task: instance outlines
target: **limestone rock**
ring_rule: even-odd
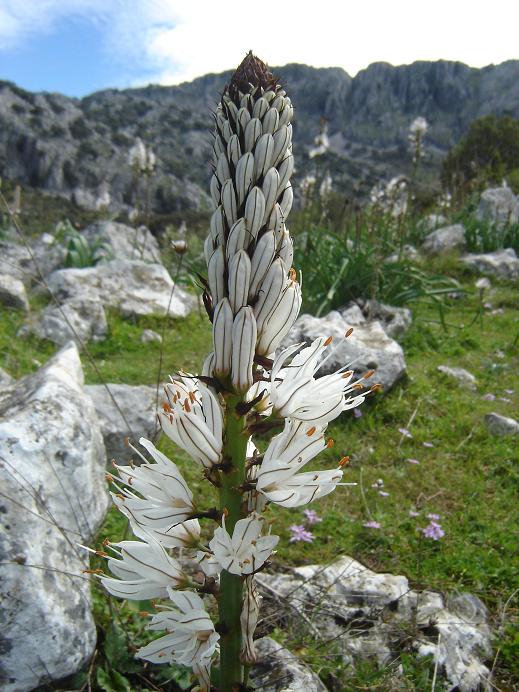
[[[451,367],[444,365],[439,365],[437,370],[448,377],[457,381],[463,386],[472,390],[476,390],[476,380],[475,376],[463,368],[457,367]]]
[[[26,285],[30,283],[31,278],[34,273],[34,266],[31,259],[29,251],[24,247],[13,242],[5,241],[0,241],[0,273],[5,274],[24,282]]]
[[[455,250],[461,250],[465,248],[466,243],[464,226],[460,224],[456,224],[438,229],[428,234],[424,240],[422,246],[422,250],[428,254],[443,254]]]
[[[499,278],[511,280],[519,277],[519,260],[513,248],[508,248],[488,253],[480,254],[468,254],[461,257],[461,261],[472,270],[483,273],[492,275]]]
[[[44,233],[32,242],[30,251],[23,245],[9,241],[0,242],[0,273],[8,274],[12,277],[18,279],[28,286],[39,280],[39,271],[44,277],[63,265],[66,252],[62,245],[56,241],[52,234]]]
[[[292,620],[301,631],[324,642],[332,640],[337,644],[345,663],[354,667],[359,660],[375,660],[381,668],[393,661],[403,647],[415,650],[419,656],[433,654],[433,662],[438,660],[439,674],[445,677],[448,689],[458,689],[462,692],[473,692],[477,689],[487,689],[486,682],[490,674],[487,665],[492,655],[491,634],[485,609],[476,597],[466,594],[456,595],[445,604],[444,598],[437,593],[426,591],[418,592],[410,589],[407,578],[403,576],[375,573],[350,557],[342,556],[329,566],[313,565],[294,568],[279,574],[262,573],[255,578],[264,597],[264,611],[272,610],[272,620]],[[402,640],[402,630],[408,634]]]
[[[0,274],[0,304],[4,307],[18,309],[27,312],[29,311],[29,303],[25,287],[21,280],[8,274]]]
[[[85,390],[92,399],[97,412],[103,434],[108,462],[114,459],[118,462],[125,463],[136,456],[132,449],[125,444],[125,439],[130,437],[135,445],[141,436],[152,439],[156,430],[156,387],[145,385],[134,386],[123,384],[108,384],[112,398],[104,385],[86,385]],[[162,389],[159,393],[159,407],[162,400],[160,396]]]
[[[0,387],[3,388],[13,383],[14,382],[14,378],[2,368],[0,366]]]
[[[372,369],[376,371],[371,381],[381,383],[383,389],[387,391],[407,372],[402,347],[387,335],[379,321],[360,323],[354,323],[354,331],[346,340],[343,336],[352,325],[340,312],[333,311],[321,318],[305,314],[300,316],[283,342],[283,347],[300,342],[309,343],[319,336],[333,336],[334,346],[332,353],[318,374],[325,374],[332,372],[345,365],[350,365],[359,376]]]
[[[99,221],[83,229],[80,233],[91,243],[102,244],[108,249],[111,255],[110,259],[116,258],[121,259],[140,260],[161,264],[160,252],[157,240],[145,226],[135,228],[124,224],[111,221]]]
[[[515,435],[519,434],[519,422],[511,418],[500,415],[494,412],[493,412],[485,416],[485,423],[488,430],[492,435],[503,436]]]
[[[49,286],[59,300],[80,297],[99,302],[103,305],[116,307],[125,316],[156,314],[164,315],[168,307],[172,290],[174,284],[167,270],[161,264],[152,264],[139,260],[113,260],[93,267],[78,269],[63,269],[53,272],[48,278]],[[192,310],[196,303],[195,298],[176,285],[168,314],[173,317],[184,317]]]
[[[0,666],[1,688],[6,692],[25,692],[72,674],[86,664],[95,649],[96,631],[91,612],[90,582],[83,572],[88,566],[88,555],[76,543],[88,544],[104,517],[108,504],[105,482],[105,453],[101,432],[93,404],[83,390],[83,375],[78,352],[74,344],[68,344],[38,372],[24,377],[14,385],[0,390],[0,475],[3,492],[0,510],[4,529],[0,534],[0,599],[3,604],[0,627]]]
[[[498,188],[489,188],[482,193],[476,214],[476,216],[479,220],[491,223],[498,228],[502,228],[507,225],[514,224],[519,222],[519,199],[509,187],[500,187]]]
[[[144,343],[155,342],[162,343],[162,336],[158,333],[153,330],[149,329],[144,329],[139,340]]]
[[[59,345],[63,345],[71,340],[75,341],[79,349],[89,341],[100,341],[106,338],[108,331],[108,326],[104,309],[100,303],[91,299],[76,297],[65,301],[58,307],[53,304],[48,305],[41,314],[32,319],[23,329],[21,333],[32,332],[41,338],[45,338]]]
[[[326,692],[326,688],[318,676],[292,653],[269,637],[263,637],[255,642],[256,649],[258,654],[258,661],[251,669],[250,678],[256,689],[266,692]]]

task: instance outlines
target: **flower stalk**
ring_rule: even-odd
[[[255,583],[255,573],[266,565],[279,541],[265,515],[271,503],[288,508],[306,505],[334,491],[343,478],[343,459],[331,470],[310,471],[306,468],[318,453],[334,445],[326,436],[327,425],[345,410],[358,407],[365,399],[364,380],[353,382],[353,372],[345,367],[330,375],[315,377],[332,349],[331,338],[319,337],[310,345],[296,344],[275,354],[297,318],[301,304],[301,290],[294,267],[292,242],[286,223],[294,199],[290,179],[294,167],[292,151],[292,103],[265,64],[249,52],[225,89],[216,111],[210,191],[215,206],[204,248],[208,278],[203,277],[205,306],[212,323],[213,349],[205,360],[199,378],[181,372],[167,384],[160,421],[163,432],[198,464],[206,480],[219,491],[219,508],[210,508],[193,495],[178,467],[145,438],[140,440],[153,462],[139,453],[141,465],[116,466],[118,476],[112,476],[114,504],[126,515],[137,540],[114,544],[117,559],[108,555],[108,567],[113,574],[99,577],[109,593],[130,599],[153,597],[165,599],[147,629],[166,632],[139,651],[137,656],[154,663],[177,663],[190,666],[198,680],[199,692],[245,690],[246,672],[255,661],[254,634],[259,617],[260,599]],[[182,560],[186,555],[199,563],[200,571],[196,581],[184,574]],[[256,433],[271,434],[270,442],[257,449],[252,439]],[[211,683],[211,665],[219,657],[220,670],[218,687]],[[209,542],[201,539],[201,522],[210,523],[214,532]],[[218,621],[214,624],[207,610],[218,608]]]

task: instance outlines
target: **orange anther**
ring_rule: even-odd
[[[326,444],[327,448],[332,448],[334,445],[334,440],[330,438],[327,442]]]
[[[297,281],[297,273],[295,269],[293,268],[292,267],[289,271],[289,277],[291,281]]]
[[[102,545],[106,547],[110,544],[110,540],[107,538],[105,538],[102,544]]]
[[[349,456],[345,456],[343,457],[342,457],[338,464],[339,468],[341,468],[348,464],[350,460],[350,458]]]
[[[190,391],[189,394],[189,396],[191,403],[195,403],[196,399],[196,397],[193,391]]]
[[[374,375],[375,371],[376,370],[371,370],[366,373],[365,373],[363,377],[364,379],[368,379]]]
[[[333,341],[333,337],[331,336],[330,336],[325,340],[324,345],[324,346],[328,346]]]
[[[345,338],[347,338],[353,333],[354,329],[351,327],[346,331],[345,336]]]
[[[382,389],[382,385],[379,383],[377,383],[371,386],[373,387],[370,388],[370,392],[374,392],[378,391]]]
[[[166,413],[171,413],[174,411],[168,402],[164,402],[162,405],[163,409]]]
[[[316,429],[316,427],[315,426],[311,426],[306,433],[309,437],[313,435],[315,433]]]
[[[358,390],[363,390],[365,386],[358,382],[357,382],[352,385],[353,387],[354,388]]]
[[[188,398],[186,398],[184,402],[184,410],[187,412],[191,412],[191,408],[189,404]]]
[[[351,377],[352,376],[354,371],[350,370],[349,370],[345,372],[344,372],[342,376],[342,377],[346,379]]]

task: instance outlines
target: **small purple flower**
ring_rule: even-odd
[[[362,417],[363,414],[361,409],[359,408],[353,408],[352,411],[354,418],[358,418]]]
[[[431,521],[428,526],[422,529],[421,530],[425,538],[429,538],[436,541],[443,537],[445,533],[441,527],[441,525],[434,521]]]
[[[366,528],[379,529],[381,528],[381,524],[379,522],[372,520],[366,522],[362,525]]]
[[[435,513],[430,513],[426,515],[428,519],[436,521],[440,519],[441,518],[440,515],[439,515]]]
[[[314,510],[310,509],[304,509],[304,514],[308,523],[308,524],[312,525],[318,523],[322,521],[322,518],[318,516],[316,512]]]
[[[417,465],[420,464],[419,460],[412,458],[408,458],[405,460],[409,463]]]
[[[485,400],[489,401],[493,401],[497,398],[496,397],[494,394],[490,393],[485,393],[482,398]]]
[[[398,430],[403,437],[408,438],[412,438],[412,435],[408,429],[404,428],[399,428]]]
[[[514,394],[514,389],[506,389],[504,390],[506,394],[510,395]]]
[[[413,518],[414,518],[419,516],[419,512],[417,512],[413,510],[409,510],[409,516]]]
[[[433,448],[434,446],[435,445],[431,442],[426,441],[422,443],[424,447],[429,448]]]
[[[288,528],[293,533],[288,542],[295,542],[300,541],[312,543],[314,539],[314,535],[309,531],[302,525],[293,525]]]
[[[379,495],[383,497],[388,497],[390,494],[391,493],[381,490],[379,490]]]

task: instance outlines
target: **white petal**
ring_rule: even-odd
[[[264,321],[280,299],[284,289],[287,279],[287,271],[286,267],[281,259],[277,258],[271,266],[259,287],[259,297],[254,309],[259,331],[261,331]]]
[[[233,313],[228,300],[224,297],[217,305],[214,311],[213,320],[213,336],[214,354],[215,358],[213,371],[215,376],[225,376],[230,372],[231,366],[232,333]]]
[[[245,129],[244,139],[245,147],[245,151],[252,152],[257,141],[262,135],[262,125],[261,121],[257,118],[252,118],[247,125]]]
[[[240,250],[247,248],[251,240],[250,234],[247,228],[246,222],[244,218],[240,218],[231,228],[228,237],[226,247],[226,253],[227,261],[230,262],[235,254]]]
[[[237,209],[236,194],[234,188],[233,181],[229,179],[225,181],[221,191],[221,199],[225,216],[227,220],[227,224],[229,228],[237,221]]]
[[[241,157],[236,166],[235,178],[236,182],[237,201],[238,205],[241,205],[250,189],[253,180],[254,166],[254,157],[252,153],[248,152]]]
[[[291,143],[291,129],[286,126],[282,126],[274,135],[274,149],[272,159],[272,165],[277,166],[283,159]]]
[[[241,148],[239,140],[238,135],[234,134],[230,139],[227,145],[227,154],[228,158],[232,163],[235,167],[242,154]]]
[[[223,244],[225,237],[225,218],[223,208],[220,204],[213,213],[211,217],[210,224],[210,234],[212,238],[216,244]]]
[[[252,308],[247,306],[242,308],[238,313],[234,321],[232,332],[232,380],[234,388],[240,392],[245,392],[253,383],[253,376],[252,369],[256,345],[257,331],[256,322]]]
[[[274,108],[270,107],[268,111],[262,119],[263,132],[267,133],[274,134],[278,128],[279,124],[279,112]]]
[[[273,151],[274,153],[274,141],[273,136],[269,133],[262,135],[258,140],[254,152],[254,173],[255,179],[259,179],[264,176],[271,166]]]
[[[250,233],[249,242],[256,238],[261,227],[262,226],[265,213],[265,198],[261,189],[257,187],[254,187],[247,196],[245,207],[245,218],[247,222],[247,227]]]
[[[238,134],[244,136],[245,131],[247,126],[251,119],[251,116],[247,108],[240,108],[237,115],[237,126]]]
[[[277,195],[279,184],[279,174],[276,168],[270,168],[265,175],[262,187],[262,189],[265,199],[265,211],[263,220],[263,224],[267,223],[272,213],[277,199]],[[272,230],[273,226],[269,224],[268,228]]]
[[[278,169],[280,179],[279,183],[278,192],[278,197],[284,191],[286,186],[289,181],[294,169],[294,158],[291,153],[287,153],[281,162]]]
[[[276,253],[275,240],[275,235],[273,230],[263,234],[255,247],[251,263],[251,270],[249,294],[250,300],[256,295],[259,285],[263,280],[273,261]]]
[[[244,250],[240,250],[233,257],[229,265],[228,274],[228,286],[229,302],[234,315],[244,306],[247,305],[251,272],[251,262],[248,255]]]
[[[220,300],[226,296],[226,286],[224,277],[225,269],[225,258],[222,246],[218,246],[214,251],[208,263],[208,281],[213,301],[213,305],[216,305]]]
[[[226,180],[231,178],[230,170],[228,162],[226,153],[222,153],[218,158],[216,173],[221,186],[222,186]]]
[[[220,186],[217,176],[213,175],[210,182],[210,192],[213,203],[216,208],[220,204]]]
[[[280,208],[283,216],[283,220],[285,220],[290,212],[293,202],[293,190],[291,184],[288,184],[284,191],[280,201]]]
[[[255,102],[253,109],[253,117],[262,119],[268,110],[269,106],[268,102],[265,98],[261,97]]]

